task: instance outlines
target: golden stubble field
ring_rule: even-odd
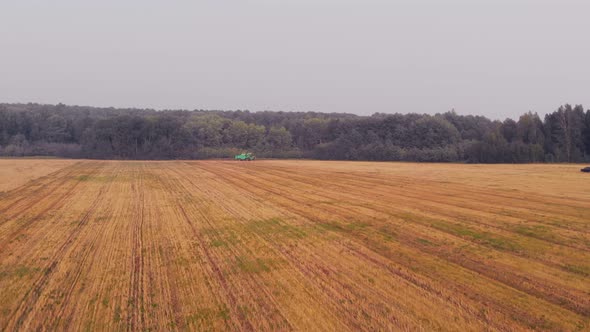
[[[67,166],[75,163],[76,161],[72,160],[56,159],[6,159],[0,158],[0,193],[6,191],[16,188],[34,179],[47,175]]]
[[[580,165],[473,165],[298,161],[184,161],[155,162],[107,161],[46,161],[0,160],[0,235],[0,330],[330,330],[514,330],[587,331],[590,327],[590,175],[579,172]]]

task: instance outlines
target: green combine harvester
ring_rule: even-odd
[[[244,161],[251,161],[255,160],[255,156],[250,153],[243,153],[241,154],[235,155],[234,158],[235,160]]]

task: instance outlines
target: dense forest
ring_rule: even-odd
[[[459,115],[452,111],[437,115],[414,114],[386,114],[378,113],[368,116],[339,113],[294,112],[204,111],[97,108],[76,106],[28,104],[0,104],[0,156],[53,156],[77,158],[118,159],[196,159],[228,157],[243,151],[252,151],[259,157],[355,160],[497,163],[560,162],[590,162],[590,110],[585,111],[582,106],[565,105],[541,119],[537,114],[528,112],[516,120],[493,121],[483,116]]]

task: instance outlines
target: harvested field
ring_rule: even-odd
[[[38,177],[0,195],[0,330],[355,330],[539,330],[584,331],[590,330],[590,176],[579,171],[580,165],[469,165],[299,161],[209,161],[183,162],[79,161],[57,169],[48,176]],[[4,173],[7,163],[0,159],[0,172]]]
[[[25,184],[29,181],[52,173],[77,162],[73,160],[53,159],[4,159],[0,158],[0,192],[11,190]]]

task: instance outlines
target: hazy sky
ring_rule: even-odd
[[[0,102],[32,102],[124,107],[230,109],[341,112],[362,114],[403,112],[435,113],[455,109],[459,113],[481,114],[493,118],[513,117],[529,110],[543,114],[566,102],[590,105],[590,0],[463,0],[387,0],[222,0],[200,1],[105,0],[97,1],[73,0],[0,0]]]

